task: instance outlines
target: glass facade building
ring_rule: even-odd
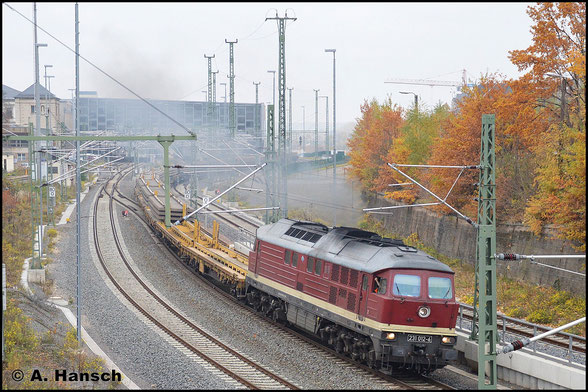
[[[175,133],[183,130],[182,128],[141,100],[135,99],[101,98],[93,97],[79,97],[80,132],[108,130],[125,133],[161,132],[162,134]],[[216,102],[216,111],[209,110],[208,102],[188,101],[149,100],[150,103],[190,130],[201,130],[207,128],[229,129],[229,103]],[[235,117],[237,133],[244,133],[256,136],[264,136],[264,104],[235,103]]]

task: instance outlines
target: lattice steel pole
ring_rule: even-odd
[[[292,92],[293,88],[288,88],[289,92],[289,115],[288,136],[288,150],[291,154],[292,150]]]
[[[496,277],[496,196],[495,173],[495,115],[484,115],[482,117],[481,147],[477,228],[477,256],[474,299],[474,310],[471,339],[478,339],[478,389],[496,389],[497,385],[496,345],[498,338],[497,330]],[[486,382],[486,372],[488,372],[489,383]]]
[[[211,71],[213,80],[212,83],[212,106],[213,104],[212,112],[214,120],[215,126],[215,134],[216,136],[216,129],[220,128],[219,127],[220,123],[219,113],[217,113],[216,89],[216,74],[220,72],[217,70],[216,72],[212,72]]]
[[[236,132],[235,127],[235,112],[234,89],[234,55],[233,44],[238,42],[238,40],[233,41],[229,41],[225,38],[225,42],[229,44],[229,73],[228,77],[230,82],[229,97],[230,97],[229,112],[229,125],[231,137],[234,137]]]
[[[318,98],[318,94],[320,90],[321,89],[312,89],[315,93],[315,162],[318,158]]]
[[[289,18],[286,13],[283,18],[278,17],[276,11],[276,16],[272,18],[266,18],[266,22],[269,19],[277,20],[279,35],[279,42],[278,97],[278,128],[279,150],[281,157],[281,199],[280,208],[282,218],[287,218],[288,214],[287,203],[287,169],[286,148],[285,103],[286,77],[285,48],[285,20],[295,20],[298,18]]]
[[[274,135],[274,105],[268,105],[267,110],[267,120],[266,151],[266,161],[268,164],[266,174],[266,208],[274,206],[274,154],[275,150]],[[270,211],[266,209],[265,218],[265,224],[270,223],[273,219],[273,211],[272,213],[272,217],[270,217]]]
[[[328,100],[328,96],[320,96],[321,98],[325,98],[326,100],[326,104],[325,111],[326,109],[325,124],[325,135],[326,133],[325,142],[325,151],[329,152],[329,119]]]
[[[258,103],[259,105],[258,96],[258,87],[260,83],[261,82],[252,82],[255,86],[255,108],[254,123],[254,127],[256,135],[256,137],[259,133],[259,129],[258,128],[260,124],[259,123],[259,110]]]
[[[208,74],[207,72],[208,77],[207,98],[207,106],[206,123],[207,127],[212,116],[213,108],[213,98],[212,65],[211,60],[215,57],[214,53],[212,56],[203,55],[208,61]]]

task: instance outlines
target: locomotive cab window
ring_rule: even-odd
[[[452,290],[451,279],[447,278],[439,277],[428,277],[428,294],[429,298],[436,299],[451,299],[453,295],[452,294]]]
[[[290,250],[286,250],[285,252],[285,256],[284,260],[285,264],[290,264],[291,253]]]
[[[382,294],[382,295],[386,293],[387,283],[387,279],[379,277],[375,277],[374,279],[372,291],[378,294]]]
[[[421,280],[419,276],[411,275],[398,274],[394,276],[393,287],[393,294],[397,296],[420,297],[420,292]]]
[[[313,257],[309,257],[308,259],[307,266],[307,272],[312,272],[314,268],[314,264],[315,260]]]
[[[292,255],[292,265],[293,267],[297,267],[298,258],[298,254],[295,252],[293,252]]]

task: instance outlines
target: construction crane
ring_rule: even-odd
[[[459,89],[464,86],[472,87],[475,84],[467,83],[466,71],[464,68],[462,71],[462,82],[448,81],[441,81],[421,79],[392,79],[384,82],[386,83],[401,84],[419,85],[440,86],[457,87],[459,91]]]

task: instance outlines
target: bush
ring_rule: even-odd
[[[531,322],[532,323],[545,324],[549,324],[553,322],[553,313],[551,310],[545,309],[537,309],[530,313],[528,317],[527,316],[527,321]]]

